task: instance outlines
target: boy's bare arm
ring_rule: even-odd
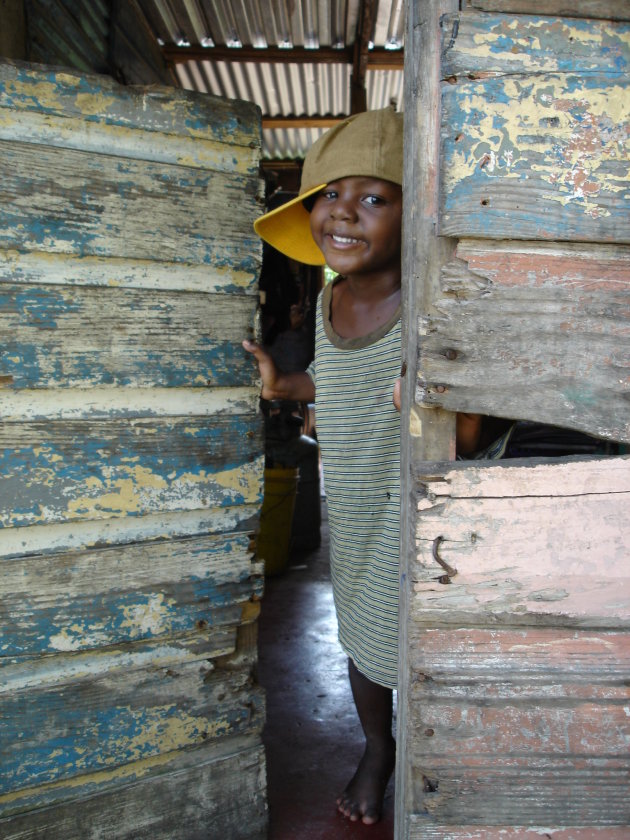
[[[457,413],[456,424],[456,439],[457,453],[461,455],[471,455],[478,447],[481,435],[481,430],[482,416],[479,414],[467,413]]]
[[[482,418],[480,414],[466,413],[457,413],[456,422],[456,441],[457,453],[463,455],[472,454],[478,447],[481,435],[481,428]],[[394,385],[393,401],[396,408],[401,411],[401,380],[397,379]]]
[[[243,346],[248,352],[252,353],[257,360],[263,387],[261,395],[264,399],[271,400],[277,399],[286,400],[292,400],[298,402],[313,402],[315,398],[315,388],[312,378],[305,372],[283,373],[277,369],[270,355],[256,343],[248,340],[243,341]]]

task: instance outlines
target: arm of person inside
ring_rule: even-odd
[[[471,454],[477,450],[481,436],[482,426],[482,415],[470,413],[457,413],[456,422],[456,447],[458,455],[467,455]],[[401,411],[401,379],[397,379],[394,386],[393,401],[396,408]]]
[[[268,400],[292,400],[298,402],[312,403],[315,399],[315,385],[310,376],[305,372],[284,373],[278,370],[270,354],[255,342],[247,340],[243,342],[243,347],[249,352],[253,354],[257,361],[262,382],[262,398]]]

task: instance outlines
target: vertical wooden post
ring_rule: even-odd
[[[0,30],[0,56],[12,59],[24,60],[28,59],[27,50],[26,25],[24,0],[0,0],[0,19],[2,23]]]
[[[439,238],[437,234],[439,154],[440,88],[440,19],[442,14],[458,10],[457,0],[412,0],[408,5],[405,59],[405,136],[403,258],[403,405],[401,417],[402,450],[401,459],[401,599],[399,612],[400,656],[398,696],[398,745],[396,779],[396,812],[395,837],[400,840],[406,836],[406,814],[411,798],[405,746],[407,717],[408,690],[405,660],[408,607],[408,562],[415,552],[415,518],[409,502],[412,486],[412,466],[418,461],[454,458],[454,414],[440,410],[423,408],[415,403],[418,344],[422,339],[419,320],[431,307],[439,281],[439,268],[453,249],[452,241]]]
[[[367,110],[367,94],[365,81],[366,77],[369,43],[373,27],[375,4],[374,0],[362,0],[360,7],[354,46],[350,96],[351,100],[351,114],[361,113]]]

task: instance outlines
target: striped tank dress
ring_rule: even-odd
[[[308,370],[316,385],[316,428],[322,459],[329,520],[331,576],[341,646],[362,674],[374,682],[390,688],[396,688],[398,647],[400,482],[400,416],[392,402],[394,383],[400,374],[401,354],[400,310],[376,332],[360,338],[344,339],[333,331],[330,315],[333,282],[320,293],[316,318],[315,358]]]

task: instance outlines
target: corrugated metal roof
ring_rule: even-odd
[[[194,58],[183,61],[176,57],[175,74],[182,88],[253,101],[261,108],[263,119],[289,117],[344,116],[350,114],[350,85],[352,66],[348,61],[348,49],[354,45],[360,11],[360,0],[222,0],[138,0],[155,37],[163,45],[177,45],[184,54],[187,47],[198,47]],[[273,159],[301,158],[325,128],[293,126],[263,128],[263,157]],[[374,48],[400,50],[403,46],[404,0],[379,0],[370,40]],[[402,109],[402,69],[370,69],[366,74],[367,108],[383,108],[393,102]],[[251,47],[261,50],[261,59],[266,48],[288,50],[339,49],[340,63],[242,61],[238,51]],[[234,61],[222,50],[218,59],[213,48],[227,48],[234,51]]]

